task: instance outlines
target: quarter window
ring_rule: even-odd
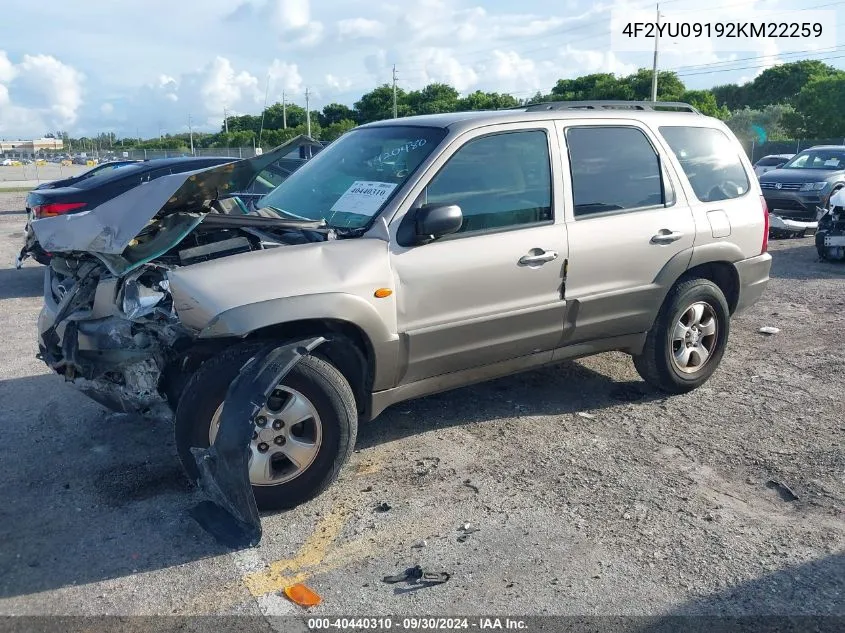
[[[490,135],[469,141],[454,154],[426,188],[424,202],[428,204],[455,204],[460,207],[464,218],[460,233],[499,229],[548,221],[552,220],[551,197],[551,176],[548,141],[545,131],[531,130]]]
[[[737,198],[747,193],[750,187],[749,179],[734,145],[725,133],[718,129],[686,126],[661,126],[660,132],[676,156],[691,185],[696,196],[701,202],[710,202]]]
[[[596,213],[662,206],[673,201],[671,196],[667,196],[658,156],[645,134],[637,128],[608,126],[596,127],[568,127],[566,134],[571,173],[575,216],[584,216]]]

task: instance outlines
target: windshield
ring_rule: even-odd
[[[819,149],[802,152],[784,165],[783,169],[806,169],[829,170],[838,170],[845,169],[845,150],[823,150]]]
[[[446,136],[446,130],[439,128],[403,126],[391,126],[354,130],[341,137],[296,171],[286,180],[260,200],[259,207],[276,212],[279,216],[315,220],[325,220],[328,225],[337,228],[361,228],[367,226],[373,217],[379,213],[396,190],[403,185],[420,164]]]

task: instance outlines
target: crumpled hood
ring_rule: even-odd
[[[72,214],[38,219],[31,222],[31,227],[41,247],[48,252],[82,251],[107,255],[119,255],[153,218],[179,212],[195,212],[204,214],[207,202],[234,192],[244,191],[264,168],[289,153],[294,147],[305,144],[320,145],[309,137],[301,135],[267,153],[206,169],[164,176],[139,185],[91,210]]]

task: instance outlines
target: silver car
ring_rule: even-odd
[[[273,384],[263,384],[241,421],[247,431],[249,480],[260,508],[288,508],[320,493],[336,476],[355,443],[357,426],[401,401],[569,359],[614,350],[627,351],[645,382],[666,393],[681,394],[702,385],[720,365],[733,317],[759,299],[769,280],[766,207],[751,164],[728,127],[684,104],[547,103],[514,110],[442,114],[389,120],[363,125],[342,136],[251,207],[220,192],[237,191],[241,162],[146,183],[87,214],[33,221],[38,239],[54,256],[45,273],[45,304],[39,320],[40,355],[51,368],[109,407],[157,414],[173,412],[179,454],[191,478],[200,478],[196,455],[216,442],[226,411],[236,411],[233,386],[246,373],[256,376],[254,358],[269,345],[287,345],[288,354],[271,362]]]

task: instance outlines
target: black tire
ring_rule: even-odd
[[[317,496],[334,481],[353,450],[357,433],[357,409],[352,389],[342,374],[328,362],[310,355],[302,358],[283,379],[282,384],[296,390],[310,400],[319,415],[322,425],[322,442],[313,463],[294,479],[277,485],[251,486],[260,510],[277,510],[291,508]],[[175,433],[177,450],[185,471],[193,482],[199,475],[190,447],[209,447],[209,429],[215,412],[224,399],[228,388],[243,366],[266,342],[242,344],[229,348],[202,364],[190,379],[180,397],[175,416]]]
[[[671,394],[681,394],[691,391],[706,382],[719,365],[728,341],[730,326],[730,317],[728,304],[723,293],[718,286],[709,280],[698,278],[686,278],[676,283],[668,294],[648,335],[642,353],[633,357],[635,367],[642,378],[654,387]],[[698,302],[705,302],[712,308],[717,324],[716,341],[709,358],[700,369],[692,373],[684,373],[677,368],[672,357],[673,352],[670,336],[679,318],[691,305]]]

